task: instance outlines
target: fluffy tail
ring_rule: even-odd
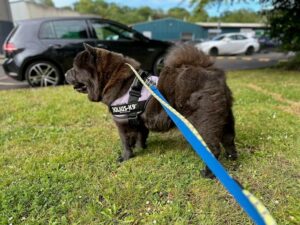
[[[201,67],[205,68],[213,65],[213,61],[211,60],[209,56],[206,55],[195,47],[191,45],[179,45],[171,48],[166,57],[164,61],[164,65],[168,67],[180,67],[184,65],[192,66]]]

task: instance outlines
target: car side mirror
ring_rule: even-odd
[[[143,35],[138,33],[134,33],[134,40],[148,42],[149,41],[148,38]]]

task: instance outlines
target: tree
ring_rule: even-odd
[[[282,42],[282,46],[285,50],[289,50],[300,51],[300,0],[260,0],[261,4],[270,5],[270,9],[265,11],[264,14],[267,18],[267,22],[270,28],[270,36],[278,39]],[[221,4],[227,2],[235,3],[233,2],[239,2],[239,0],[190,0],[191,4],[196,4],[198,7],[203,8],[210,4]],[[247,2],[246,0],[241,1]]]
[[[137,9],[137,12],[141,17],[147,19],[145,20],[151,19],[153,11],[150,7],[141,7]]]
[[[264,3],[271,3],[273,7],[269,10],[265,11],[265,15],[267,16],[268,22],[270,26],[270,33],[271,37],[275,37],[279,39],[282,43],[282,47],[286,50],[300,51],[300,1],[296,0],[289,0],[291,1],[285,0],[260,0]]]
[[[231,11],[226,11],[221,14],[220,17],[212,17],[208,20],[215,22],[219,21],[220,20],[222,22],[235,22],[248,23],[253,22],[251,23],[258,22],[256,23],[265,21],[264,20],[263,16],[256,12],[250,10],[244,9],[239,9],[241,10]]]
[[[133,8],[126,6],[121,6],[115,3],[107,3],[106,1],[102,0],[79,0],[78,2],[74,4],[74,9],[79,12],[85,14],[93,14],[106,18],[112,19],[127,24],[131,24],[148,20],[151,14],[154,18],[161,11],[157,10],[154,10],[148,7],[137,8]]]
[[[184,1],[189,1],[192,6],[196,6],[199,9],[204,9],[206,6],[211,5],[216,5],[227,4],[237,2],[246,2],[249,0],[186,0]]]
[[[188,19],[186,18],[190,17],[190,13],[185,9],[180,7],[173,7],[175,8],[170,8],[167,13],[168,16],[184,20],[184,19]]]
[[[92,14],[98,14],[98,12],[96,10],[94,2],[91,0],[81,0],[79,1],[74,4],[74,9],[79,12],[81,13]]]
[[[264,17],[260,14],[250,10],[251,9],[243,9],[232,11],[226,11],[222,13],[219,17],[210,17],[202,13],[206,13],[205,8],[205,7],[213,5],[218,6],[222,4],[233,4],[236,2],[247,2],[247,0],[190,0],[190,3],[195,6],[194,10],[198,11],[201,16],[201,14],[205,15],[200,19],[205,19],[214,22],[220,21],[225,22],[262,22]],[[195,19],[191,20],[195,22]]]
[[[190,18],[188,20],[191,22],[203,22],[207,21],[209,17],[208,14],[205,10],[205,9],[198,7],[194,7],[194,9],[192,10]]]
[[[47,6],[54,7],[55,6],[52,0],[37,0],[36,2]]]

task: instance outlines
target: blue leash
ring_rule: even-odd
[[[173,121],[186,139],[192,146],[196,152],[214,174],[229,192],[236,200],[239,204],[246,212],[253,221],[258,225],[276,225],[276,221],[272,217],[269,212],[259,200],[249,192],[246,190],[242,189],[240,185],[230,176],[219,162],[214,156],[208,148],[202,138],[190,122],[184,118],[184,117],[168,104],[166,100],[159,91],[154,85],[148,86],[134,69],[131,65],[128,64],[138,78],[141,82],[148,90],[160,103],[169,116]]]

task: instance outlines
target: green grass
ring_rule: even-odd
[[[121,164],[115,162],[121,150],[120,141],[116,129],[105,105],[89,102],[85,95],[76,93],[69,85],[65,87],[10,91],[0,91],[0,224],[165,224],[203,224],[207,225],[224,224],[252,224],[247,216],[217,180],[203,179],[200,174],[203,164],[176,129],[164,134],[150,133],[147,150],[137,150],[135,158]],[[300,73],[271,70],[232,72],[228,74],[228,82],[234,94],[235,100],[234,111],[236,119],[237,145],[240,156],[236,162],[228,161],[222,156],[220,160],[232,175],[261,200],[270,211],[279,224],[300,224],[300,152],[300,123],[298,110],[300,97]],[[280,99],[273,97],[274,93],[280,94]],[[256,91],[253,86],[265,91]]]

